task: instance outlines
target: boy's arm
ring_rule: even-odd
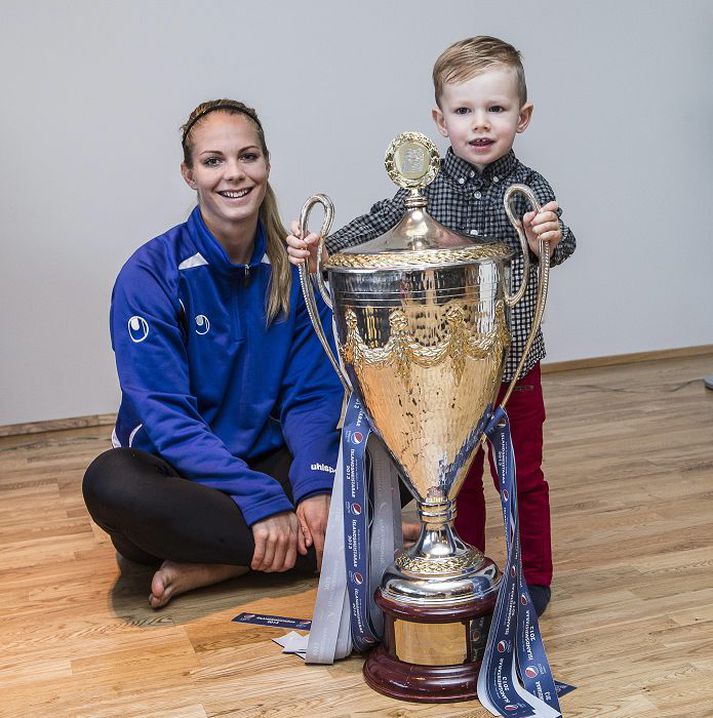
[[[566,260],[574,251],[576,247],[576,238],[571,230],[561,219],[562,210],[561,207],[555,211],[558,216],[562,234],[562,238],[555,248],[550,261],[550,266],[555,266],[560,264]],[[530,186],[541,205],[544,205],[551,201],[556,200],[554,192],[552,188],[545,178],[537,172],[533,172],[525,183]]]
[[[576,247],[576,239],[573,233],[569,227],[565,225],[561,218],[562,209],[560,207],[557,212],[562,233],[562,240],[555,248],[550,261],[551,266],[555,266],[560,264],[566,260],[574,251]]]
[[[326,238],[326,247],[330,254],[340,251],[348,247],[363,243],[379,236],[395,226],[403,216],[405,208],[404,200],[408,193],[406,190],[400,190],[393,198],[380,201],[373,205],[369,212],[356,218],[340,229]]]

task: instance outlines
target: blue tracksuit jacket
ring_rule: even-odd
[[[111,331],[122,395],[114,436],[114,446],[130,446],[162,457],[184,477],[231,495],[249,525],[276,513],[294,509],[277,480],[249,468],[246,462],[286,444],[294,458],[290,471],[290,481],[296,503],[310,495],[331,490],[338,449],[337,425],[342,401],[342,388],[310,324],[294,267],[290,313],[266,327],[265,307],[271,268],[265,252],[266,238],[259,224],[250,265],[234,265],[204,223],[197,207],[186,222],[145,244],[123,266],[112,293]],[[331,319],[327,307],[318,299],[325,327],[331,342]]]

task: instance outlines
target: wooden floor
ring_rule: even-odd
[[[147,604],[149,573],[120,577],[108,538],[90,522],[80,495],[80,477],[92,457],[108,446],[109,430],[103,426],[0,439],[0,715],[25,718],[39,716],[173,716],[180,718],[227,716],[290,718],[297,716],[428,716],[474,718],[488,715],[475,701],[438,707],[396,702],[372,692],[362,681],[360,657],[328,667],[305,666],[297,657],[284,655],[271,639],[285,631],[232,623],[230,619],[243,610],[310,618],[316,582],[263,576],[242,578],[180,598],[156,613]],[[700,377],[713,372],[713,355],[551,374],[544,377],[548,410],[546,466],[551,488],[555,551],[554,596],[541,625],[555,676],[578,687],[561,701],[565,717],[713,716],[713,438],[713,392],[704,388]],[[489,552],[502,564],[503,538],[497,510],[490,510]]]

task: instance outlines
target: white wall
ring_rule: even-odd
[[[548,176],[580,244],[575,256],[554,274],[546,327],[550,361],[713,343],[713,286],[709,210],[713,201],[710,69],[713,65],[713,2],[700,1],[622,0],[524,2],[456,0],[265,2],[166,0],[3,0],[0,37],[3,109],[0,113],[1,301],[0,425],[114,411],[118,396],[107,326],[110,289],[120,265],[139,244],[184,219],[194,202],[179,176],[179,125],[197,102],[224,95],[253,103],[264,120],[273,157],[273,179],[285,218],[296,215],[308,194],[324,190],[336,201],[338,225],[393,192],[381,162],[390,138],[409,128],[437,137],[430,119],[432,62],[453,41],[473,34],[495,34],[523,50],[535,113],[532,125],[515,145],[522,160]]]

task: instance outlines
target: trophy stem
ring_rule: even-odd
[[[414,545],[407,553],[410,558],[448,559],[463,552],[465,546],[455,533],[454,522],[456,515],[455,501],[446,500],[437,504],[417,502],[418,514],[421,524],[421,529],[418,537]]]
[[[455,501],[444,499],[440,501],[427,501],[425,502],[417,501],[418,516],[424,525],[436,527],[453,524],[457,513]]]

